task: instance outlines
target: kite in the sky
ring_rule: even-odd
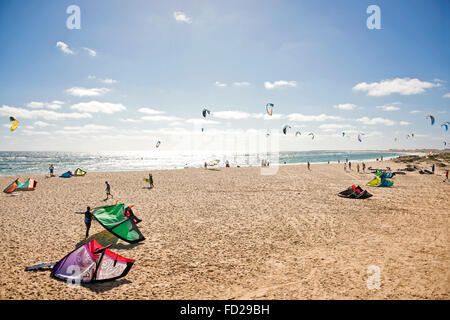
[[[361,142],[362,142],[362,135],[366,135],[363,133],[359,133],[358,136],[358,141]]]
[[[156,148],[158,148],[160,146],[161,142],[158,140],[156,144]]]
[[[9,118],[12,123],[13,121],[12,127],[11,125],[10,131],[14,131],[17,128],[19,124],[18,120],[17,120],[13,117],[12,116]]]
[[[399,140],[396,138],[394,138],[394,141],[397,142]]]
[[[273,111],[274,104],[270,103],[269,102],[266,106],[267,113],[271,116]]]
[[[342,132],[342,137],[346,136],[345,135],[345,132]]]
[[[301,132],[299,131],[297,131],[295,135],[296,136],[301,135]]]
[[[203,118],[204,116],[206,119],[206,114],[210,114],[210,111],[208,109],[204,108],[202,111]]]
[[[287,130],[291,128],[291,126],[287,125],[285,125],[282,130],[285,135],[286,135],[287,131]]]
[[[445,127],[445,130],[448,131],[449,126],[450,122],[446,122],[442,124],[441,123],[441,127]]]
[[[427,114],[426,119],[430,119],[431,121],[431,125],[434,125],[435,121],[435,117],[432,115],[428,115]]]
[[[406,139],[409,139],[410,137],[410,135],[406,135]]]
[[[413,133],[412,132],[411,137],[414,137],[415,134]]]
[[[310,132],[312,133],[307,134],[312,136],[312,141],[315,137],[314,133]]]

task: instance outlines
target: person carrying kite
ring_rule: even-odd
[[[89,231],[91,226],[91,222],[93,218],[90,207],[88,206],[86,211],[84,212],[75,212],[78,214],[84,214],[85,217],[84,220],[86,228],[86,234],[85,238],[88,238],[89,234]]]

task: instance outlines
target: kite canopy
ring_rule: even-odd
[[[393,185],[393,181],[379,177],[375,177],[375,178],[367,183],[367,185],[371,186],[380,187],[390,187]]]
[[[345,132],[342,132],[342,137],[346,136],[345,135]]]
[[[67,255],[55,265],[51,272],[51,276],[63,280],[79,281],[83,283],[106,281],[117,279],[126,276],[129,271],[134,264],[134,260],[123,257],[102,246],[97,241],[94,240],[76,249]]]
[[[446,123],[441,124],[441,127],[444,127],[447,132],[449,127],[449,122],[444,122]]]
[[[136,243],[145,240],[145,238],[137,227],[138,222],[133,215],[130,207],[121,202],[119,202],[114,205],[108,206],[96,207],[92,212],[93,217],[107,230],[116,236],[120,239],[129,243]]]
[[[274,104],[270,103],[269,102],[266,106],[266,110],[269,115],[271,116],[273,111]]]
[[[72,175],[71,171],[68,171],[60,175],[61,178],[70,178]]]
[[[220,160],[216,159],[217,160],[213,160],[208,163],[208,166],[215,166],[219,164]]]
[[[10,131],[14,131],[18,126],[19,124],[18,120],[17,120],[13,117],[11,117],[9,118],[12,123],[13,121],[12,127],[11,125]]]
[[[358,185],[357,187],[354,185],[339,193],[338,196],[345,198],[360,199],[366,199],[372,197],[373,195],[368,192],[366,191],[368,190],[364,190]]]
[[[158,140],[156,144],[156,148],[158,148],[160,146],[161,142]]]
[[[76,172],[72,175],[75,176],[84,176],[86,175],[86,171],[81,170],[83,169],[78,168],[74,171]]]
[[[206,114],[210,114],[210,111],[208,109],[204,108],[202,111],[203,118],[204,116],[206,119]]]
[[[307,134],[312,136],[312,141],[315,137],[314,133],[310,132],[312,133]]]
[[[18,178],[2,191],[6,193],[11,193],[15,191],[33,191],[37,187],[37,183],[34,179],[28,178],[25,183],[22,183]]]
[[[296,136],[301,135],[301,132],[299,131],[297,131],[295,135]]]
[[[284,125],[282,130],[285,135],[286,135],[287,131],[287,130],[291,128],[292,127],[288,125]]]
[[[434,125],[435,121],[435,117],[432,115],[428,115],[427,114],[426,119],[430,119],[431,121],[431,125]]]

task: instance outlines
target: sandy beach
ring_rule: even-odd
[[[3,238],[0,244],[0,255],[3,261],[0,274],[0,299],[450,299],[450,271],[449,230],[450,183],[443,183],[443,170],[438,167],[436,175],[421,175],[415,172],[395,176],[393,188],[364,187],[374,174],[357,172],[354,164],[351,171],[344,172],[342,164],[312,164],[310,172],[305,165],[282,165],[276,175],[260,175],[260,167],[152,171],[156,187],[150,190],[142,180],[149,172],[87,173],[86,177],[50,178],[40,175],[30,176],[38,181],[38,188],[31,192],[22,192],[18,197],[1,193],[2,217],[0,221]],[[40,263],[57,261],[83,242],[85,230],[82,216],[74,213],[85,208],[112,204],[116,199],[134,206],[134,213],[144,221],[138,225],[147,240],[133,245],[117,239],[93,221],[89,239],[95,239],[103,245],[113,243],[111,250],[136,261],[128,275],[120,280],[71,288],[65,282],[52,279],[49,271],[25,272],[24,267]],[[336,194],[353,184],[359,184],[375,196],[366,200],[341,199]],[[367,289],[368,266],[380,267],[381,289]],[[405,168],[404,164],[387,161],[367,165],[379,168]],[[104,201],[104,181],[110,181],[114,200]],[[2,176],[0,182],[3,190],[15,177]]]

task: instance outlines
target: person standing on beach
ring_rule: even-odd
[[[349,162],[349,170],[351,170],[351,162]]]
[[[107,198],[105,199],[109,199],[110,194],[113,199],[113,196],[110,191],[110,184],[106,181],[105,180],[106,188],[106,194]]]
[[[91,228],[92,215],[90,207],[88,205],[86,212],[75,212],[79,214],[84,214],[85,216],[84,220],[86,228],[86,233],[85,238],[88,238],[89,234],[90,226]]]
[[[444,182],[448,181],[448,178],[449,170],[446,170],[446,172],[445,176],[446,178],[442,181]]]
[[[365,170],[366,166],[364,162],[362,164],[363,171],[365,174]]]
[[[358,162],[357,164],[357,171],[359,174],[360,170],[360,166]]]
[[[434,175],[435,169],[435,164],[433,164],[432,167],[432,172]]]
[[[383,156],[381,156],[381,161],[383,161]]]
[[[52,177],[53,176],[54,168],[53,164],[51,164],[49,168],[50,173],[50,177]]]
[[[204,169],[207,169],[207,162],[205,162],[204,165]]]
[[[347,163],[344,163],[344,171],[347,171]]]
[[[149,180],[150,188],[153,188],[154,187],[153,182],[153,178],[151,173],[149,173]]]
[[[307,164],[308,170],[312,170],[310,168],[310,162],[308,160]]]

